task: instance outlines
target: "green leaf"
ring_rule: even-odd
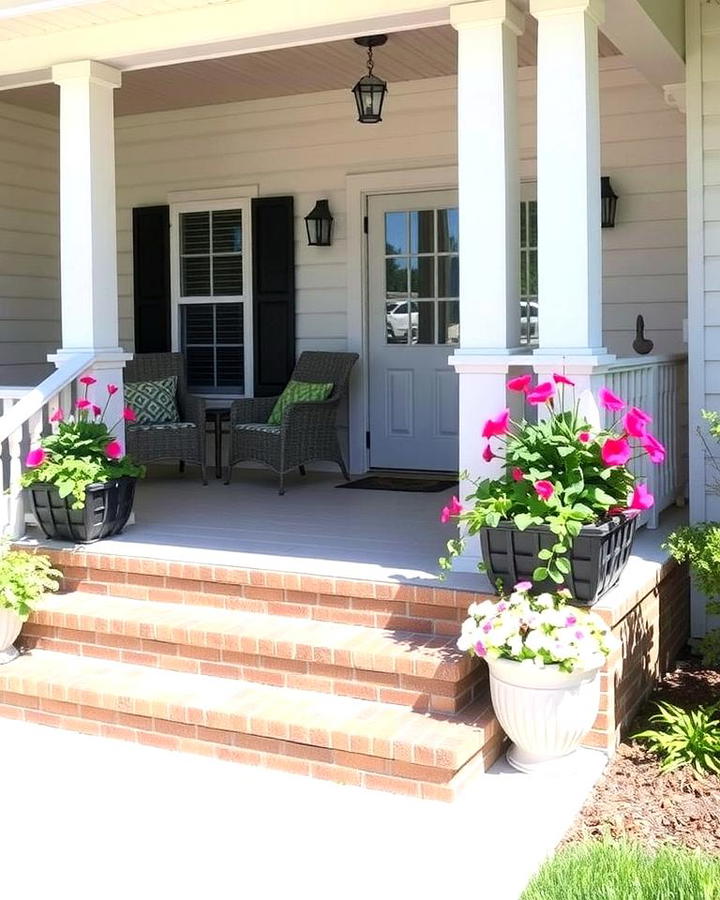
[[[558,571],[566,575],[570,574],[571,570],[571,564],[569,560],[565,557],[558,557],[555,561],[555,565]]]
[[[513,520],[516,527],[521,531],[523,531],[532,524],[533,516],[528,513],[519,513],[514,516]]]
[[[536,582],[541,582],[547,580],[548,576],[548,569],[544,567],[538,567],[534,570],[532,578]]]
[[[539,559],[544,560],[548,560],[552,559],[553,555],[552,551],[546,548],[543,548],[539,550],[537,555]]]

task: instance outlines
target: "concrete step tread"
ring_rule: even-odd
[[[31,619],[31,623],[81,631],[105,633],[184,645],[200,646],[274,658],[308,661],[363,670],[401,674],[444,681],[458,681],[470,673],[476,664],[457,649],[454,638],[316,620],[277,616],[213,607],[196,607],[170,603],[154,602],[75,591],[66,593],[47,595]]]
[[[0,691],[127,713],[147,717],[283,739],[294,743],[362,753],[371,756],[404,761],[456,772],[486,746],[500,731],[488,700],[480,700],[456,715],[423,714],[397,706],[345,697],[150,668],[134,665],[36,650],[0,669]]]

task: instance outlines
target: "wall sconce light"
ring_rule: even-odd
[[[327,199],[322,199],[317,201],[314,207],[309,214],[305,217],[305,221],[309,246],[331,246],[333,218],[330,211]]]
[[[602,228],[614,228],[616,213],[618,196],[614,191],[612,187],[608,176],[601,176],[601,218]]]
[[[357,44],[368,49],[368,59],[367,63],[368,73],[359,80],[352,90],[357,106],[359,123],[374,124],[382,121],[381,116],[384,100],[387,93],[387,83],[373,74],[373,47],[385,45],[388,36],[382,34],[371,36],[359,37],[354,39]]]

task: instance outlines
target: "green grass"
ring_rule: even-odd
[[[720,900],[720,859],[669,846],[653,851],[628,842],[614,842],[604,840],[584,842],[565,848],[543,866],[522,895],[521,900]]]

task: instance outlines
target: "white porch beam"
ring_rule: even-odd
[[[601,238],[598,28],[604,12],[604,0],[531,0],[530,10],[538,22],[537,151],[538,211],[539,325],[539,354],[558,356],[604,356],[606,352],[602,345],[602,249]]]

